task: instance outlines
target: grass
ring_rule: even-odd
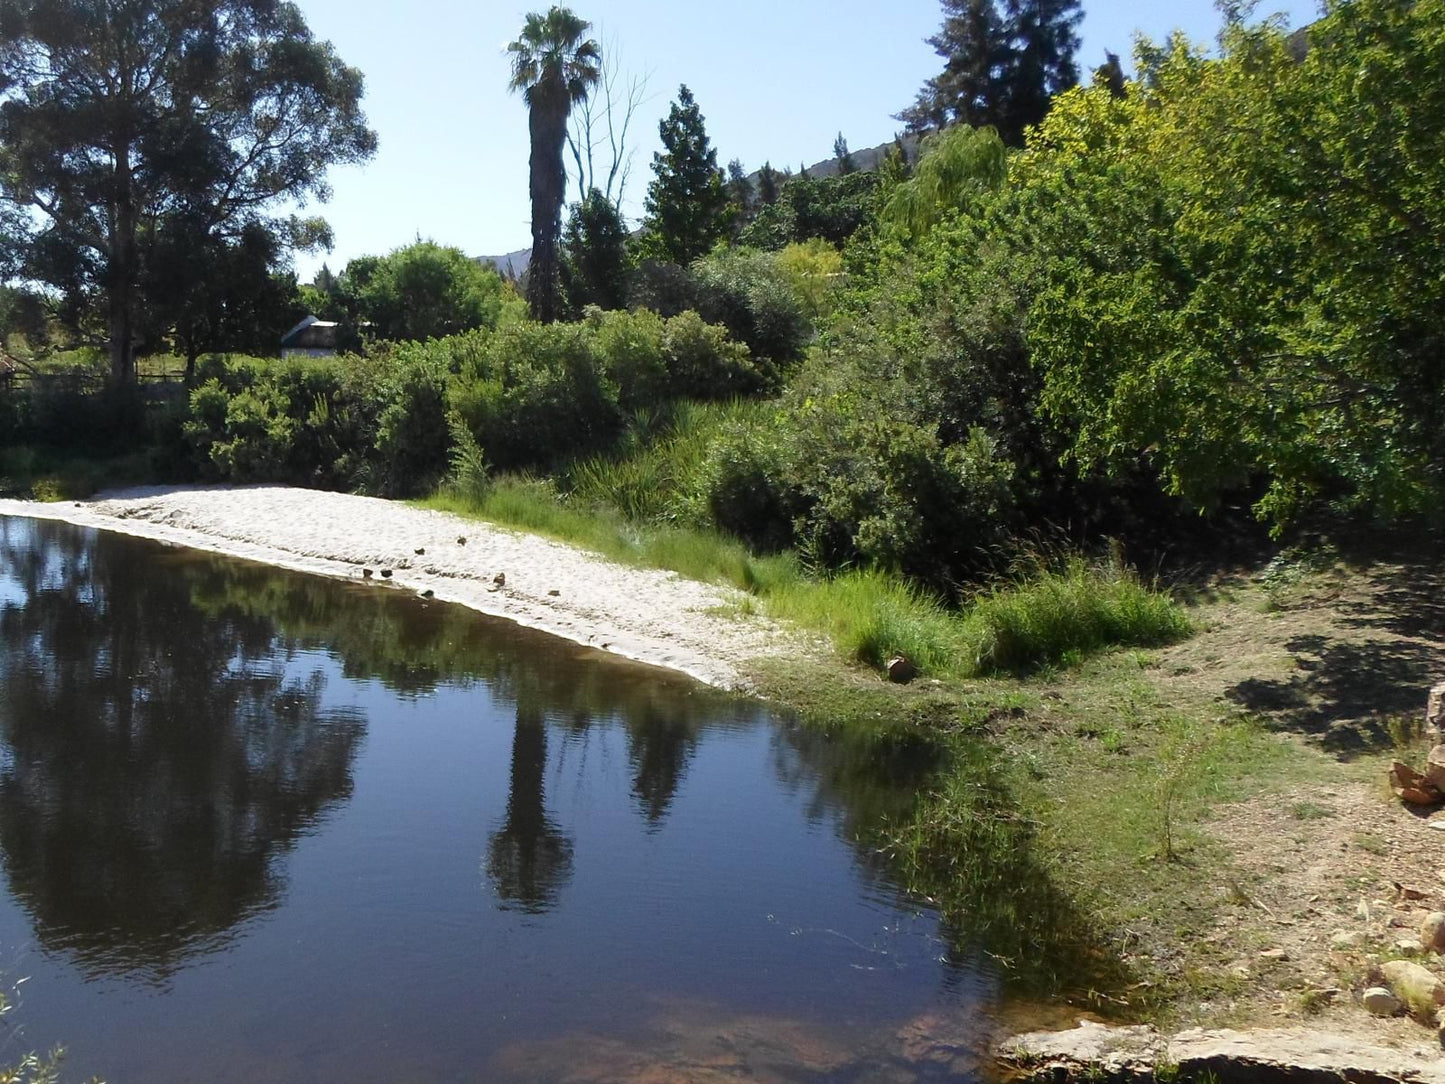
[[[57,501],[83,499],[103,490],[144,483],[153,479],[155,472],[148,452],[138,452],[123,456],[99,457],[46,451],[23,447],[0,448],[0,495],[45,501]]]
[[[1054,570],[1035,563],[1028,578],[992,589],[960,613],[900,577],[878,570],[852,570],[829,576],[806,576],[795,554],[756,555],[739,541],[721,532],[639,519],[596,500],[600,491],[614,492],[637,478],[623,464],[604,468],[594,460],[576,469],[594,498],[560,494],[552,481],[505,475],[485,487],[449,488],[423,501],[422,505],[552,537],[628,565],[666,569],[700,581],[727,584],[760,599],[767,615],[829,637],[842,657],[881,670],[893,656],[907,656],[923,674],[958,680],[1074,663],[1093,653],[1116,646],[1158,646],[1187,637],[1192,629],[1184,609],[1122,568],[1071,558]]]

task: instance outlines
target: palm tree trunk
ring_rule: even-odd
[[[560,312],[560,285],[558,269],[558,244],[565,191],[564,149],[566,126],[566,99],[558,104],[536,99],[532,104],[529,120],[531,140],[530,189],[532,216],[532,253],[528,271],[527,298],[533,319],[546,323],[555,322]]]

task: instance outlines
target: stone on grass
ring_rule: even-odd
[[[1362,1001],[1364,1008],[1373,1015],[1383,1017],[1392,1016],[1401,1011],[1403,1004],[1386,987],[1373,987],[1364,991]]]
[[[1392,791],[1405,802],[1416,805],[1427,806],[1439,805],[1444,799],[1441,793],[1426,777],[1409,766],[1399,761],[1395,761],[1390,769],[1389,778]]]
[[[1364,934],[1358,931],[1337,931],[1330,937],[1330,944],[1333,949],[1344,950],[1360,946],[1364,940]]]
[[[1381,968],[1385,981],[1393,993],[1420,1019],[1428,1021],[1445,1002],[1445,986],[1436,975],[1420,965],[1412,962],[1395,960],[1385,963]]]
[[[1420,945],[1426,952],[1445,952],[1445,912],[1431,912],[1422,922],[1420,928]]]
[[[917,675],[917,670],[915,666],[907,657],[899,655],[889,660],[886,667],[888,679],[892,682],[898,684],[909,684]]]

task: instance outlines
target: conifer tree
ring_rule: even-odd
[[[658,125],[664,151],[653,155],[653,176],[645,201],[643,255],[685,265],[707,252],[726,231],[728,198],[716,153],[706,133],[704,119],[689,88],[684,84],[667,117]]]
[[[1022,145],[1024,129],[1043,120],[1053,96],[1078,83],[1078,72],[1073,58],[1079,44],[1077,29],[1082,17],[1079,0],[1003,0],[1003,7],[995,0],[943,0],[944,22],[940,32],[928,41],[945,61],[943,72],[926,82],[913,105],[898,116],[915,132],[945,127],[955,123],[995,127],[1007,144]]]

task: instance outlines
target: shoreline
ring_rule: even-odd
[[[197,487],[145,487],[104,493],[88,501],[48,502],[0,499],[0,514],[70,523],[332,578],[363,582],[362,568],[392,569],[391,585],[416,592],[432,591],[436,600],[456,604],[632,661],[678,672],[713,687],[747,692],[751,663],[768,656],[807,654],[805,641],[762,616],[744,615],[737,605],[743,594],[734,588],[684,579],[675,573],[620,565],[598,555],[541,537],[395,501],[283,486]],[[499,572],[506,577],[500,589],[492,582]]]

